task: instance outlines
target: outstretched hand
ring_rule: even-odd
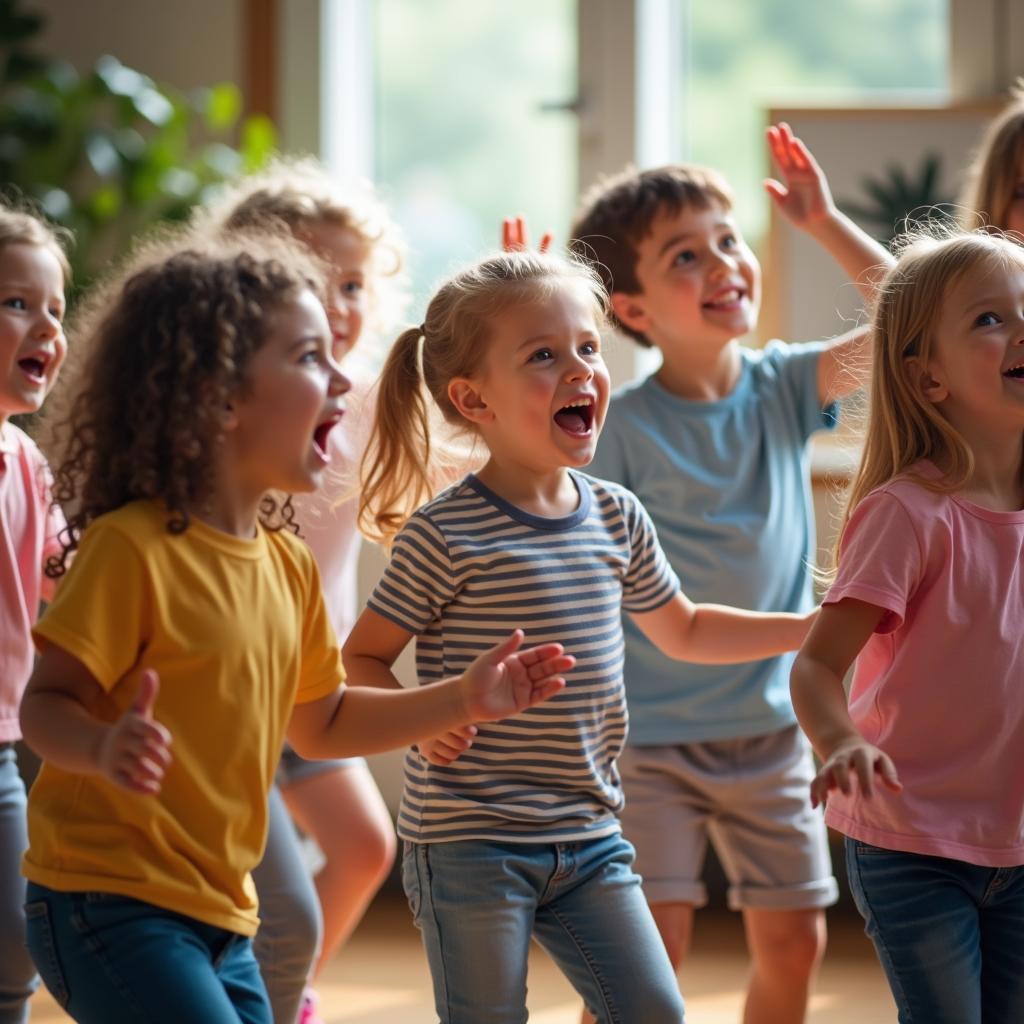
[[[418,750],[429,763],[442,766],[450,765],[472,746],[473,740],[478,731],[475,725],[460,727],[435,737],[417,743]]]
[[[524,637],[523,630],[516,629],[509,637],[474,660],[461,677],[461,694],[466,715],[472,721],[492,721],[509,717],[552,696],[566,686],[563,674],[573,667],[576,658],[565,654],[561,644],[551,643],[520,651]]]
[[[773,161],[782,182],[770,178],[765,180],[765,188],[779,210],[797,227],[806,229],[834,215],[836,208],[824,173],[805,144],[795,136],[787,123],[781,122],[768,128],[766,134]]]
[[[525,251],[530,248],[525,220],[523,216],[504,218],[502,226],[502,250],[508,252]],[[551,232],[545,232],[542,236],[537,248],[538,253],[546,253],[550,247],[553,237]]]
[[[868,799],[873,795],[877,779],[884,786],[894,792],[899,792],[902,788],[894,764],[888,756],[878,748],[859,738],[839,744],[827,759],[812,781],[810,791],[812,806],[817,806],[825,802],[830,791],[836,789],[847,795],[852,792],[853,778],[857,779],[862,794]]]
[[[159,676],[151,669],[147,669],[142,675],[137,695],[131,707],[111,726],[101,742],[97,756],[99,770],[109,780],[131,791],[151,795],[159,794],[165,771],[171,760],[170,748],[171,736],[167,729],[153,718],[153,709],[159,689]]]

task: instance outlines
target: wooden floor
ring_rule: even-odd
[[[400,895],[390,893],[378,899],[347,948],[343,950],[320,983],[321,1011],[325,1024],[437,1024],[431,1006],[429,977],[419,940]],[[858,918],[839,914],[830,918],[830,944],[811,1005],[808,1024],[892,1024],[896,1017],[891,997]],[[746,967],[742,933],[737,915],[709,911],[699,915],[693,956],[680,977],[686,999],[688,1024],[739,1024]],[[536,948],[531,962],[529,1006],[531,1024],[577,1024],[579,1000],[545,954]],[[39,993],[33,1005],[32,1024],[66,1024],[68,1018],[57,1009],[46,993]]]

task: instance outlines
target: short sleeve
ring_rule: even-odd
[[[839,420],[840,403],[834,401],[822,407],[818,395],[818,371],[820,359],[828,344],[823,342],[795,345],[773,340],[766,347],[764,356],[766,376],[776,383],[783,406],[796,421],[800,437],[805,440],[818,430],[835,428]]]
[[[924,564],[920,540],[909,513],[897,497],[884,492],[873,492],[860,502],[852,515],[843,535],[837,576],[822,604],[834,604],[845,598],[852,598],[883,608],[886,612],[876,628],[876,633],[891,633],[902,625],[908,604],[915,592],[923,574]]]
[[[623,584],[622,610],[633,613],[642,613],[652,611],[668,602],[680,588],[678,577],[670,566],[658,540],[655,528],[648,514],[635,496],[627,492],[628,496],[624,510],[630,543],[630,560]]]
[[[51,644],[64,650],[82,662],[104,690],[109,691],[134,667],[149,637],[151,616],[151,590],[147,568],[137,547],[116,528],[97,520],[85,531],[73,563],[58,583],[53,600],[32,632],[37,648],[42,651]]]
[[[345,678],[338,641],[329,617],[318,570],[314,560],[309,556],[308,585],[303,620],[300,678],[295,700],[297,704],[310,702],[331,694]]]
[[[42,569],[44,570],[49,559],[60,554],[62,549],[61,534],[66,528],[66,522],[62,509],[54,501],[52,493],[52,478],[48,467],[45,463],[40,467],[39,498],[45,511],[43,548],[42,555]],[[44,574],[41,578],[41,597],[48,602],[52,600],[57,582]]]
[[[442,533],[426,515],[416,514],[406,524],[394,540],[389,563],[368,602],[368,607],[414,635],[421,635],[431,623],[440,619],[443,610],[454,598],[453,570],[447,543]]]

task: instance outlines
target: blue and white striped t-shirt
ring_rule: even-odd
[[[447,768],[429,764],[414,747],[409,751],[398,828],[401,838],[416,842],[482,839],[528,842],[560,842],[600,837],[617,831],[622,795],[615,761],[625,741],[627,716],[623,687],[623,641],[620,611],[647,612],[665,604],[680,587],[659,546],[653,525],[635,496],[622,487],[573,472],[580,499],[576,512],[558,519],[541,518],[510,505],[471,475],[416,512],[396,537],[389,566],[370,599],[369,607],[417,636],[416,653],[418,679],[422,686],[463,672],[472,660],[519,627],[525,630],[527,646],[560,641],[577,660],[564,690],[548,701],[501,722],[481,723],[472,747]]]

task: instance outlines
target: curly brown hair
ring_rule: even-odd
[[[246,250],[188,247],[186,238],[178,240],[178,249],[162,257],[146,248],[117,280],[100,289],[105,310],[94,299],[74,341],[77,365],[64,380],[56,400],[47,410],[44,447],[53,448],[54,498],[69,511],[60,554],[50,558],[45,571],[53,578],[63,574],[85,528],[98,517],[137,499],[158,500],[166,506],[168,531],[178,533],[188,528],[192,511],[201,509],[214,491],[215,454],[223,436],[223,409],[246,384],[246,369],[253,354],[265,340],[268,313],[307,289],[319,289],[316,265],[304,258],[302,248],[268,241],[263,252],[247,239]],[[290,497],[266,495],[260,507],[260,520],[270,529],[290,528],[296,531]]]

